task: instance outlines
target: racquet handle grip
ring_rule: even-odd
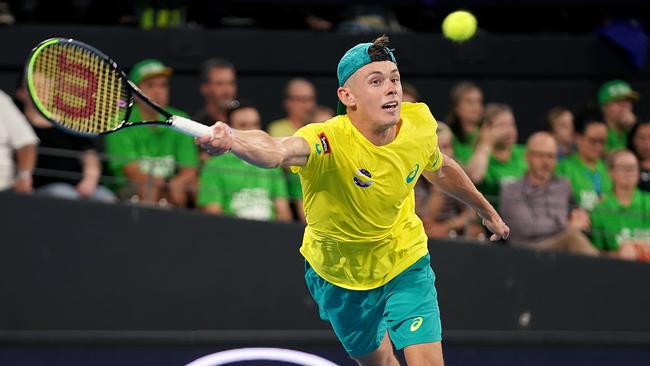
[[[211,133],[211,127],[202,124],[186,118],[178,116],[172,116],[170,120],[171,122],[171,126],[178,131],[193,137],[200,137],[212,134]]]

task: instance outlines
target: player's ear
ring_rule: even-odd
[[[340,87],[337,89],[337,93],[340,101],[347,107],[351,107],[356,105],[356,101],[353,94],[350,92],[349,88],[345,87]]]

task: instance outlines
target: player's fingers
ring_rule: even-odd
[[[492,242],[499,240],[500,238],[501,237],[496,234],[493,234],[492,236],[491,234],[490,241],[494,241]]]

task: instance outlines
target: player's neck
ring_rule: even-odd
[[[390,125],[383,128],[377,128],[367,123],[363,123],[355,122],[356,118],[349,116],[350,120],[353,125],[368,141],[377,146],[381,146],[386,145],[392,142],[396,137],[399,130],[400,124]]]

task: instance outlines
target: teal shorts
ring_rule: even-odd
[[[335,333],[349,355],[358,356],[369,354],[378,348],[387,330],[393,343],[398,350],[411,345],[441,341],[441,323],[436,290],[434,285],[435,277],[430,265],[430,258],[427,254],[386,284],[376,289],[359,291],[345,289],[331,284],[318,275],[306,261],[305,277],[310,293],[318,305],[321,318],[330,322]]]

